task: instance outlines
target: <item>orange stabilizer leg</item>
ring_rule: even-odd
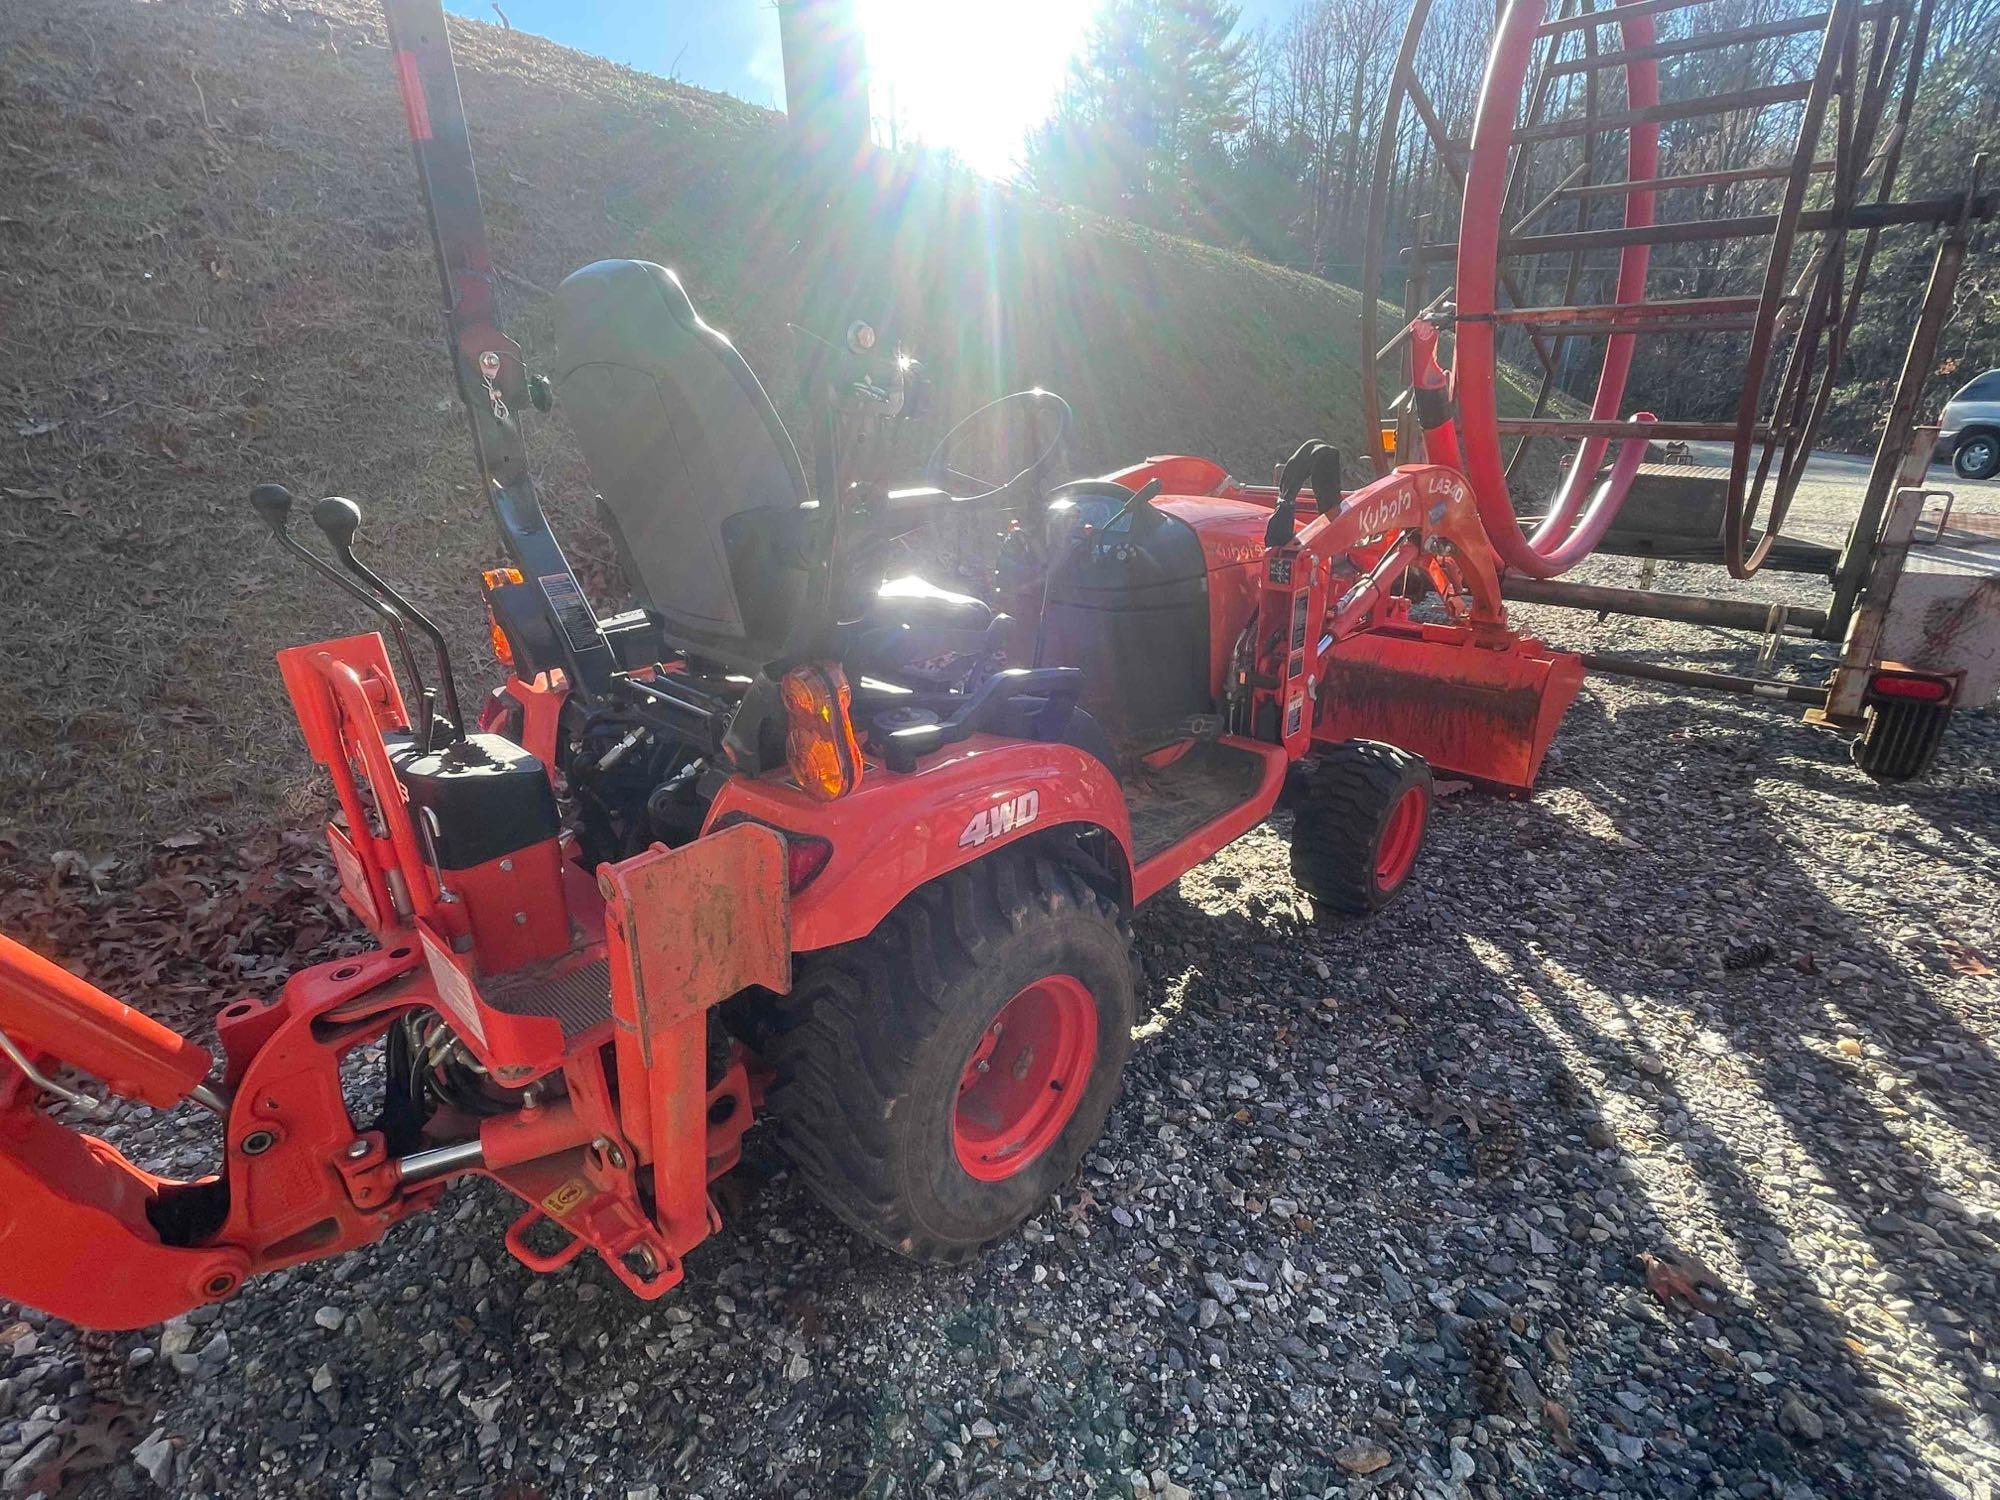
[[[622,1125],[653,1173],[654,1217],[675,1264],[718,1225],[707,1194],[713,1157],[725,1167],[749,1115],[747,1087],[738,1068],[713,1091],[707,1077],[707,1010],[750,986],[786,991],[791,983],[789,896],[785,836],[770,828],[747,822],[715,832],[676,850],[657,849],[602,870]]]

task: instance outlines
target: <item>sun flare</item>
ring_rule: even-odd
[[[1016,170],[1026,132],[1046,118],[1060,90],[1066,70],[1086,34],[1093,6],[1074,0],[858,0],[871,74],[873,108],[880,140],[954,151],[974,170],[1003,178]]]

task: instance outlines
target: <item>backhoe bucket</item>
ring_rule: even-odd
[[[1323,709],[1313,739],[1329,743],[1358,738],[1384,741],[1423,756],[1438,773],[1518,796],[1530,794],[1549,743],[1581,685],[1584,670],[1578,656],[1548,649],[1534,638],[1509,636],[1498,649],[1478,642],[1471,630],[1454,626],[1408,624],[1378,628],[1348,638],[1333,648],[1320,688]]]

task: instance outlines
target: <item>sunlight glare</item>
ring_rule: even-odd
[[[1094,6],[1075,0],[857,0],[869,62],[878,141],[954,151],[974,170],[993,177],[1011,176],[1019,163],[1024,135],[1048,116],[1060,92],[1067,68],[1087,32]]]

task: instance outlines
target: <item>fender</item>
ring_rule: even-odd
[[[858,790],[833,802],[815,802],[784,778],[735,778],[725,784],[710,808],[704,836],[722,821],[755,820],[790,833],[826,839],[833,849],[825,868],[792,897],[791,918],[794,951],[822,948],[864,937],[916,887],[1033,833],[1078,824],[1104,829],[1116,843],[1122,862],[1121,881],[1129,885],[1132,840],[1124,796],[1108,767],[1074,746],[975,736],[930,756],[912,773],[900,776],[869,760]]]
[[[1192,455],[1157,455],[1104,476],[1109,481],[1136,491],[1155,478],[1161,480],[1163,495],[1208,497],[1224,495],[1230,491],[1233,481],[1228,471],[1212,460]]]

